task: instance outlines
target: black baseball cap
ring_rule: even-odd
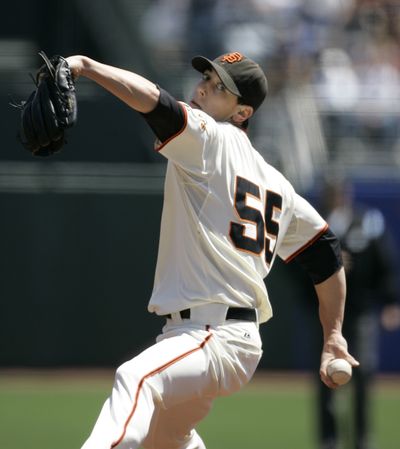
[[[216,72],[227,89],[232,93],[240,97],[243,103],[252,106],[255,110],[261,105],[265,98],[267,93],[268,87],[266,76],[261,68],[257,63],[238,52],[228,53],[218,57],[212,61],[202,56],[197,56],[192,59],[192,66],[198,71],[202,73],[208,69],[213,68]]]

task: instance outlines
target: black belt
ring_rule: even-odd
[[[230,319],[246,321],[257,322],[257,315],[255,309],[249,308],[230,307],[227,311],[226,320],[230,320]],[[181,319],[191,319],[191,309],[185,309],[179,312]],[[173,317],[169,314],[165,316],[170,319]]]

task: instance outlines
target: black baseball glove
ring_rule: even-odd
[[[73,126],[77,120],[77,105],[74,82],[71,71],[67,62],[63,57],[56,55],[49,59],[44,52],[39,52],[45,63],[37,72],[35,81],[36,87],[27,100],[16,105],[21,111],[21,122],[19,132],[20,141],[26,149],[36,156],[48,156],[60,150],[65,142],[65,130]]]

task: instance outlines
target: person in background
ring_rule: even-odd
[[[340,240],[347,282],[346,317],[344,322],[343,333],[347,340],[350,348],[360,363],[360,367],[354,371],[351,385],[354,391],[352,408],[354,427],[352,449],[368,449],[372,448],[369,433],[371,427],[370,405],[371,399],[371,385],[377,368],[378,356],[378,333],[380,324],[387,330],[399,329],[400,321],[399,291],[396,282],[395,264],[393,251],[383,214],[379,210],[363,206],[355,202],[351,184],[346,181],[333,180],[325,182],[322,190],[321,213]],[[339,440],[338,429],[338,412],[335,408],[335,392],[322,384],[318,388],[319,435],[321,449],[337,449]]]

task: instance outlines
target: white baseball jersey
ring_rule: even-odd
[[[158,258],[153,292],[149,304],[149,311],[162,315],[212,302],[225,304],[231,307],[257,308],[260,322],[265,322],[273,315],[264,281],[272,266],[276,255],[287,261],[294,257],[326,230],[327,224],[309,203],[297,194],[284,176],[268,164],[253,147],[244,131],[228,123],[217,122],[202,111],[181,103],[186,117],[186,124],[182,131],[159,146],[158,150],[168,159]]]

